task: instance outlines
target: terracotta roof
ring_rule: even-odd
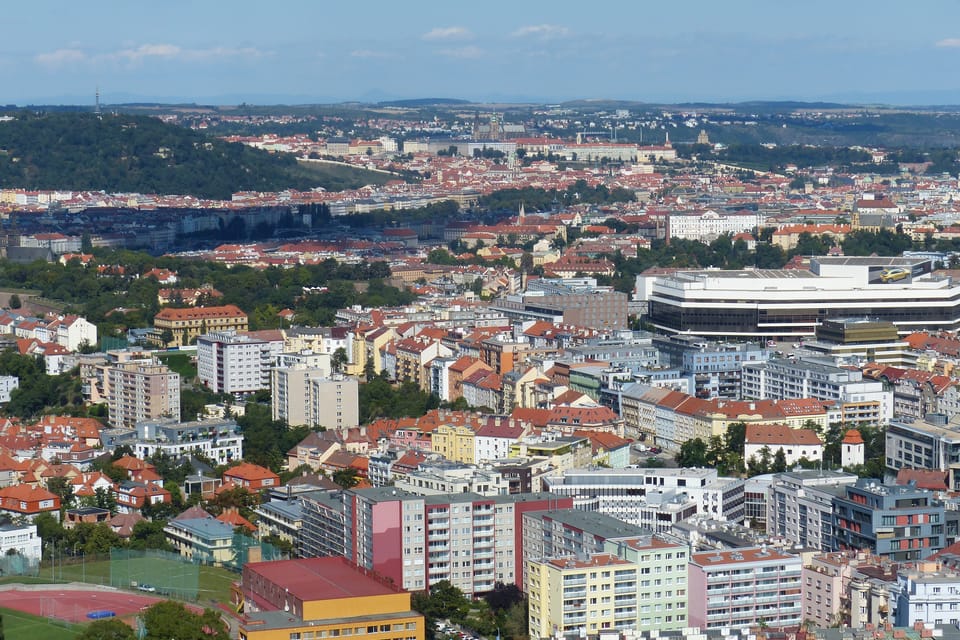
[[[756,444],[780,446],[809,446],[822,445],[822,441],[812,429],[793,429],[786,425],[767,425],[747,424],[746,429],[745,444]]]
[[[896,485],[907,485],[913,482],[917,488],[939,491],[944,491],[948,490],[947,481],[947,473],[939,470],[917,469],[899,469],[896,479]]]
[[[201,320],[211,318],[247,318],[247,314],[238,307],[234,305],[225,305],[221,306],[188,308],[165,308],[156,314],[155,319],[161,319],[171,321],[194,320]]]

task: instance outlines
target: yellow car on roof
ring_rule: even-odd
[[[903,268],[889,268],[883,270],[880,275],[881,281],[885,283],[898,281],[907,278],[910,274],[910,270]]]

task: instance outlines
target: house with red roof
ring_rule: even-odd
[[[823,452],[823,443],[815,431],[808,429],[795,429],[783,424],[747,424],[744,448],[744,460],[760,459],[764,449],[772,460],[779,450],[783,450],[788,468],[804,458],[810,461],[822,460]]]
[[[593,461],[595,465],[613,468],[626,468],[631,464],[630,447],[632,442],[613,433],[604,431],[579,430],[572,433],[576,437],[585,437],[590,439],[593,452]]]
[[[170,492],[162,487],[152,483],[145,483],[130,481],[123,481],[114,487],[114,496],[116,500],[118,511],[122,513],[131,513],[140,512],[144,506],[171,502],[172,498]]]
[[[0,512],[6,513],[14,517],[21,516],[31,520],[42,513],[49,513],[59,520],[59,510],[61,506],[60,498],[55,494],[37,486],[15,485],[0,489]]]
[[[224,472],[222,478],[225,484],[231,482],[252,492],[257,492],[263,489],[279,486],[280,482],[280,478],[277,474],[266,468],[255,464],[245,462],[236,466],[231,467]]]

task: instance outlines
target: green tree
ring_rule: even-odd
[[[333,473],[332,478],[333,482],[345,489],[351,488],[357,485],[360,480],[356,469],[352,468],[346,468],[337,470]]]
[[[22,306],[22,302],[18,294],[11,294],[9,301],[9,305],[10,309],[20,309]]]
[[[74,497],[73,486],[67,478],[62,476],[59,476],[48,479],[47,483],[47,490],[56,495],[60,498],[61,505],[61,509],[65,510],[71,507],[74,501]]]
[[[217,612],[207,608],[202,614],[195,613],[186,608],[183,604],[171,601],[162,601],[150,607],[143,615],[146,632],[145,640],[169,640],[173,638],[180,640],[230,640],[228,627]]]
[[[775,454],[771,470],[775,473],[784,473],[787,469],[786,454],[781,446]]]
[[[333,371],[340,373],[342,372],[349,359],[345,348],[339,347],[334,353],[331,359],[331,364]]]
[[[118,618],[108,618],[110,619],[97,620],[89,624],[79,636],[77,636],[77,640],[135,640],[136,636],[134,630],[127,624]]]
[[[685,442],[681,445],[680,450],[676,457],[677,464],[681,467],[706,467],[708,464],[708,448],[707,443],[700,438],[695,438]]]

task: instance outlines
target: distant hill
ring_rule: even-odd
[[[472,103],[467,100],[447,98],[423,98],[419,99],[403,99],[377,102],[378,106],[402,107],[413,108],[431,106],[452,106],[470,104]]]
[[[14,119],[0,122],[0,187],[45,190],[57,189],[192,195],[203,198],[229,199],[232,193],[245,190],[278,191],[289,188],[304,190],[319,187],[334,190],[353,188],[390,179],[389,175],[341,167],[328,172],[321,166],[302,167],[292,155],[273,154],[239,144],[232,144],[148,116],[104,115],[101,120],[95,114],[62,112],[38,114],[23,112],[14,115]]]

